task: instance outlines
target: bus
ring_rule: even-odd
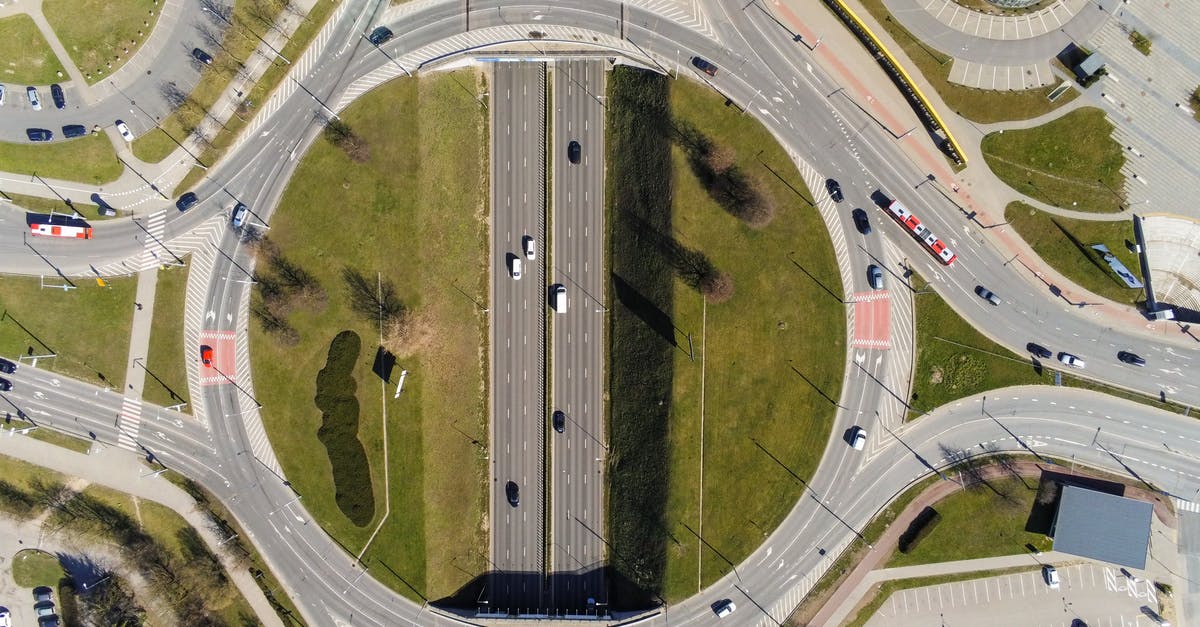
[[[924,226],[918,218],[907,208],[897,200],[893,200],[888,207],[889,212],[897,221],[908,229],[910,233],[938,258],[941,263],[948,266],[954,262],[957,257],[934,233]]]
[[[41,214],[29,213],[26,218],[31,234],[35,236],[46,236],[66,238],[89,239],[93,238],[93,228],[84,219],[57,214]]]

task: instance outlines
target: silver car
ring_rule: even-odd
[[[36,111],[40,111],[42,107],[41,106],[40,99],[36,88],[31,86],[27,88],[27,96],[32,108]]]

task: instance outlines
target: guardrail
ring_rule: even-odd
[[[847,6],[840,0],[824,0],[827,5],[851,30],[868,50],[874,54],[877,61],[889,75],[921,119],[927,130],[941,133],[945,138],[938,147],[959,165],[965,165],[967,161],[963,151],[929,101],[907,73],[864,22]]]

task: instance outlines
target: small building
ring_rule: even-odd
[[[1107,59],[1098,53],[1091,53],[1073,68],[1077,78],[1081,82],[1085,83],[1094,77],[1101,75],[1106,74],[1105,66],[1107,65]]]
[[[1051,531],[1056,551],[1136,569],[1144,569],[1149,546],[1153,508],[1151,503],[1105,493],[1070,485],[1064,485]]]

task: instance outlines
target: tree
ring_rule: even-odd
[[[355,134],[348,124],[338,118],[331,118],[326,124],[324,131],[324,137],[340,149],[352,160],[358,163],[363,163],[369,160],[370,156],[369,147],[364,139]]]
[[[734,289],[732,277],[726,272],[714,268],[711,272],[706,273],[701,279],[699,285],[700,292],[709,303],[715,304],[724,302],[730,299],[734,293]]]
[[[343,279],[349,292],[351,308],[365,319],[381,323],[385,328],[391,323],[402,318],[407,310],[400,301],[393,284],[389,281],[371,281],[358,270],[347,267],[342,272]]]

